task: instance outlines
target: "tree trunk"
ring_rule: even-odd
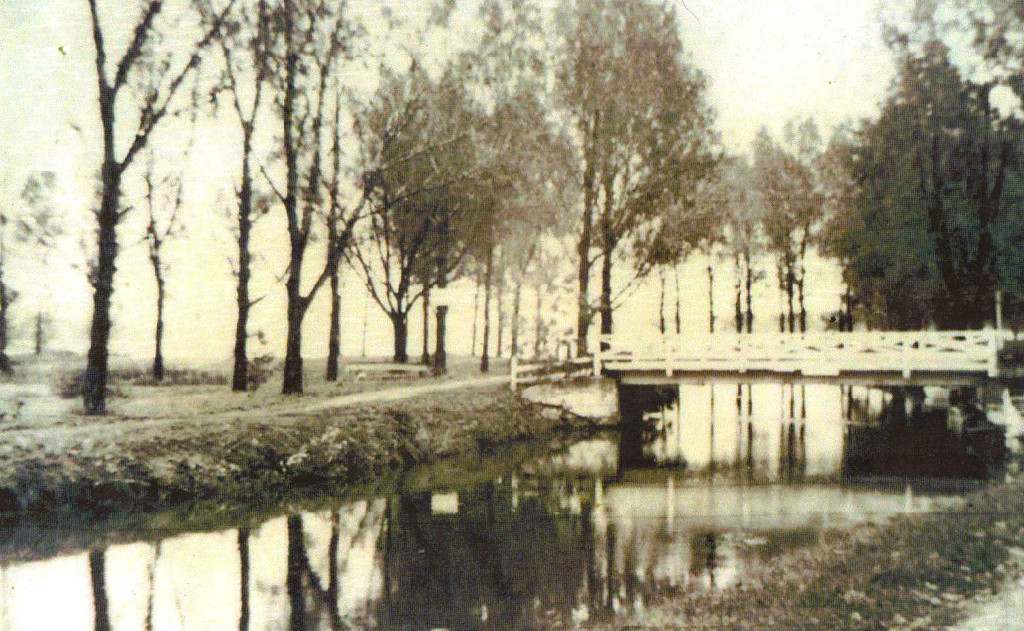
[[[513,309],[510,326],[511,328],[511,344],[510,357],[517,357],[519,354],[519,324],[521,305],[521,301],[522,285],[520,281],[516,281],[514,288],[513,303]]]
[[[542,288],[539,283],[536,288],[535,311],[534,351],[534,357],[539,359],[541,352],[542,330]]]
[[[804,288],[805,275],[806,271],[802,262],[799,279],[797,285],[799,312],[799,327],[801,333],[805,333],[807,329],[807,315],[805,303]]]
[[[681,335],[681,288],[679,270],[678,265],[674,268],[675,290],[675,313],[674,315],[675,331],[677,335]]]
[[[709,292],[708,296],[709,302],[709,332],[713,334],[715,331],[714,295],[714,270],[713,265],[709,264],[707,269],[709,284]]]
[[[240,600],[239,631],[249,631],[250,609],[250,567],[249,538],[250,532],[249,528],[238,528],[237,541],[239,554],[240,572]]]
[[[235,332],[233,359],[232,390],[236,392],[246,391],[248,387],[248,359],[247,355],[248,321],[251,305],[249,286],[251,275],[251,257],[250,246],[252,223],[252,178],[250,165],[252,138],[251,128],[243,125],[243,151],[242,178],[239,194],[238,225],[238,261],[236,297],[237,318]]]
[[[603,183],[605,207],[600,217],[602,257],[601,276],[600,312],[601,320],[600,328],[602,336],[610,336],[613,332],[612,279],[613,256],[616,242],[613,232],[611,217],[614,191],[614,184],[610,177],[605,177]],[[602,341],[600,346],[602,350],[608,349],[608,345]]]
[[[664,337],[666,333],[665,302],[666,292],[666,281],[664,271],[663,269],[659,269],[660,284],[659,303],[659,328],[660,334]]]
[[[428,289],[423,295],[422,315],[423,319],[422,328],[422,342],[421,363],[425,366],[431,366],[431,360],[429,350],[430,299],[430,293]]]
[[[749,252],[744,252],[745,281],[746,295],[746,331],[748,334],[752,333],[753,322],[752,301],[752,293],[753,275],[751,261]]]
[[[474,280],[475,288],[474,293],[472,330],[471,353],[471,357],[476,355],[478,322],[479,314],[479,308],[480,286],[479,277],[477,276]]]
[[[392,323],[393,331],[393,354],[392,358],[395,363],[404,364],[408,362],[408,354],[407,350],[408,336],[408,328],[407,315],[403,312],[395,312],[387,314]]]
[[[505,289],[505,280],[503,271],[499,271],[496,287],[497,297],[496,301],[497,319],[497,336],[495,348],[495,354],[496,358],[501,358],[503,354],[504,343],[505,315],[504,301]]]
[[[787,271],[786,289],[787,301],[787,311],[788,333],[795,333],[795,323],[794,294],[795,283],[794,280],[794,273],[791,265]]]
[[[435,375],[439,375],[446,374],[447,370],[446,335],[446,321],[448,310],[448,305],[439,305],[436,309],[436,330],[435,351],[433,360],[433,371]]]
[[[164,332],[164,311],[166,290],[162,273],[158,271],[156,275],[157,283],[157,317],[155,331],[155,350],[152,370],[152,374],[155,381],[159,382],[163,380],[164,376],[163,342]],[[159,257],[155,263],[156,269],[159,267]]]
[[[34,345],[34,351],[37,356],[42,354],[44,342],[44,315],[42,311],[38,311],[35,320]]]
[[[109,604],[106,583],[105,560],[105,552],[99,548],[89,552],[88,557],[94,609],[94,631],[110,631],[111,627],[109,616]]]
[[[489,348],[490,326],[490,299],[492,282],[494,249],[492,244],[488,249],[485,273],[484,286],[484,302],[483,307],[484,319],[481,360],[480,363],[480,371],[485,373],[489,371]]]
[[[782,264],[780,261],[777,266],[778,286],[779,310],[779,333],[785,333],[786,329],[786,321],[784,301],[785,291],[785,282],[784,269]]]
[[[305,547],[302,520],[301,516],[289,516],[287,520],[287,553],[286,576],[286,588],[290,609],[290,631],[302,631],[306,629],[306,604],[302,576],[305,569]]]
[[[0,373],[9,374],[13,371],[10,360],[7,354],[7,349],[9,341],[9,317],[10,297],[6,283],[3,276],[5,260],[4,244],[0,239]]]
[[[301,306],[289,304],[287,310],[287,326],[286,349],[283,371],[283,379],[282,394],[301,394],[304,388],[303,367],[303,360],[301,351],[302,341],[302,318]]]
[[[596,155],[595,138],[599,121],[599,115],[595,113],[588,123],[588,137],[583,140],[587,143],[584,155],[585,162],[582,181],[583,195],[582,223],[580,237],[577,246],[578,268],[577,323],[577,355],[583,356],[588,354],[587,341],[591,319],[589,297],[589,287],[591,266],[590,253],[592,242],[593,218],[597,196],[595,187],[596,171]]]
[[[300,394],[303,390],[302,323],[305,313],[305,306],[301,291],[301,284],[306,242],[302,222],[299,216],[299,143],[295,137],[294,121],[296,120],[295,101],[298,92],[297,79],[299,72],[299,55],[292,43],[293,25],[291,15],[283,26],[285,59],[284,95],[281,101],[282,147],[285,161],[286,183],[283,204],[288,226],[289,250],[290,258],[286,283],[287,301],[287,330],[286,349],[283,372],[283,394]],[[308,204],[318,202],[320,129],[318,125],[314,131],[316,139],[310,178],[311,188],[307,190]]]
[[[328,353],[325,376],[327,381],[337,381],[339,374],[339,366],[341,351],[341,288],[340,265],[334,264],[330,272],[331,306],[328,346]]]
[[[302,252],[293,250],[292,255],[292,270],[287,282],[288,294],[288,336],[285,347],[285,369],[284,382],[282,390],[283,394],[302,394],[302,321],[305,315],[305,302],[299,292],[299,274],[298,270],[302,268]]]
[[[845,326],[843,330],[850,332],[852,332],[854,328],[853,301],[852,291],[849,285],[847,284],[844,295],[844,300],[845,312],[844,314]]]
[[[613,310],[611,304],[611,270],[612,264],[611,254],[606,247],[604,256],[602,257],[601,280],[600,314],[601,318],[600,329],[602,336],[607,336],[613,334]],[[601,342],[600,346],[602,350],[606,349],[607,343]]]
[[[736,279],[734,283],[735,297],[735,312],[734,316],[736,329],[736,333],[742,333],[743,329],[742,294],[742,271],[739,254],[736,254],[734,261]]]
[[[90,344],[83,387],[83,400],[85,413],[91,415],[105,414],[107,388],[112,295],[118,248],[116,229],[119,217],[119,198],[122,173],[113,155],[113,103],[108,105],[101,105],[101,112],[110,107],[110,114],[103,114],[105,155],[101,178],[103,191],[99,210],[97,214],[97,232],[98,250],[95,271],[93,277],[93,312],[90,333]]]

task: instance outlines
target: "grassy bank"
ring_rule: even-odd
[[[961,512],[902,517],[885,524],[827,533],[817,545],[780,557],[739,585],[719,591],[694,590],[662,593],[640,613],[626,619],[593,621],[590,629],[765,630],[824,630],[937,629],[959,621],[972,603],[990,598],[1011,578],[1021,575],[1024,543],[1024,478],[1020,476],[971,495]]]
[[[444,393],[375,405],[367,404],[316,413],[280,415],[241,415],[197,422],[193,419],[156,423],[123,418],[89,419],[44,431],[10,431],[0,434],[0,455],[5,463],[0,475],[0,505],[9,517],[48,519],[56,512],[69,511],[107,514],[117,511],[151,511],[192,502],[244,502],[250,505],[274,503],[299,488],[309,491],[359,483],[415,464],[449,455],[491,451],[500,443],[541,435],[563,426],[569,418],[521,400],[502,386]]]

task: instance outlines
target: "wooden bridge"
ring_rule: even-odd
[[[618,347],[607,337],[601,339],[600,349],[593,356],[563,363],[565,370],[612,377],[621,385],[659,385],[716,382],[752,383],[765,382],[841,383],[852,385],[895,386],[927,385],[974,386],[995,382],[1019,383],[1024,380],[1024,371],[1018,362],[1008,361],[1003,350],[1009,343],[1020,344],[1010,332],[986,331],[873,332],[781,334],[717,334],[701,339],[670,335],[646,347],[637,344],[630,348]],[[513,362],[512,387],[552,375],[540,368],[541,364]]]

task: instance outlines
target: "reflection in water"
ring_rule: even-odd
[[[240,631],[249,631],[250,607],[249,601],[250,595],[250,569],[249,546],[249,528],[240,528],[237,535],[240,572],[240,605],[239,622],[238,627]]]
[[[88,556],[93,598],[94,620],[94,631],[109,631],[111,627],[108,615],[108,602],[106,584],[104,549],[90,551]]]
[[[506,471],[494,480],[412,491],[348,503],[329,510],[288,515],[251,528],[176,536],[156,543],[117,545],[79,555],[0,567],[3,583],[0,628],[125,629],[318,629],[367,628],[408,629],[528,629],[636,610],[664,589],[717,589],[736,583],[780,553],[814,543],[825,529],[882,519],[897,513],[949,509],[955,496],[917,493],[908,483],[894,491],[839,485],[852,474],[870,472],[886,454],[864,454],[893,444],[885,432],[937,432],[938,415],[910,397],[813,386],[744,385],[739,387],[690,387],[659,392],[656,407],[644,396],[624,400],[622,432],[589,440]],[[60,592],[68,605],[63,615],[38,609],[44,593]],[[38,583],[45,574],[53,586],[41,592]]]

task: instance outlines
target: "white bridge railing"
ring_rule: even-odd
[[[994,378],[999,375],[998,353],[1004,341],[1014,338],[1009,332],[987,331],[857,332],[848,333],[828,332],[793,334],[716,334],[700,340],[679,336],[667,336],[655,346],[633,351],[612,348],[595,354],[595,373],[605,371],[664,371],[668,377],[677,372],[697,372],[720,371],[743,373],[751,371],[761,371],[835,377],[844,372],[899,372],[907,379],[914,373],[930,372],[980,373]]]
[[[683,336],[666,336],[654,344],[632,350],[616,347],[610,335],[599,336],[593,355],[566,360],[524,362],[514,357],[511,368],[511,388],[541,381],[598,375],[608,372],[663,372],[667,376],[685,373],[727,372],[734,373],[763,372],[824,377],[836,377],[843,373],[899,373],[905,378],[924,373],[966,373],[994,377],[999,377],[999,352],[1005,341],[1015,339],[1012,333],[993,330],[977,331],[865,332],[824,332],[793,334],[714,334],[702,339]]]
[[[594,373],[594,362],[591,356],[558,360],[543,360],[523,361],[516,357],[512,358],[510,368],[510,388],[515,391],[518,387],[536,384],[545,381],[553,381],[589,377],[599,373]]]

